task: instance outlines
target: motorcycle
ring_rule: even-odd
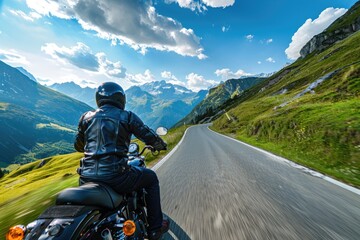
[[[78,187],[68,188],[60,192],[56,199],[56,205],[45,210],[37,219],[26,226],[18,225],[10,228],[6,236],[6,240],[29,240],[36,239],[41,240],[45,239],[50,240],[83,240],[87,239],[106,240],[138,240],[147,238],[147,212],[145,199],[146,191],[143,189],[122,195],[116,192],[107,185],[96,183],[86,183]],[[144,154],[145,150],[150,150],[155,156],[155,152],[152,146],[145,146],[141,152],[138,144],[132,142],[129,146],[128,159],[128,165],[139,167],[146,167]],[[162,127],[157,129],[158,136],[167,134],[167,129]]]

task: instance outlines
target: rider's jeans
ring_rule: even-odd
[[[149,229],[150,231],[161,228],[162,224],[163,218],[160,201],[160,191],[159,182],[157,176],[155,172],[149,169],[145,168],[136,167],[141,173],[134,187],[134,189],[138,189],[145,188],[146,192],[147,192],[145,201],[146,199],[148,217]]]

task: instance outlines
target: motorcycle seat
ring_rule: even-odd
[[[120,205],[120,203],[124,200],[124,196],[116,192],[110,187],[103,184],[93,183],[89,182],[77,187],[72,188],[68,188],[60,192],[56,200],[56,205],[77,205],[96,206],[104,208],[113,209]]]

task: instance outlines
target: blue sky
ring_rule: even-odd
[[[323,30],[357,1],[353,0],[274,0],[270,1],[258,0],[247,1],[242,0],[58,0],[0,0],[0,60],[14,66],[22,66],[30,72],[43,84],[72,81],[84,86],[96,86],[103,81],[114,81],[119,83],[126,89],[131,86],[162,79],[185,86],[195,91],[205,89],[226,79],[278,71],[287,64],[297,59],[300,48],[312,37]]]

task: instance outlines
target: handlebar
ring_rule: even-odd
[[[138,155],[143,155],[144,151],[147,149],[151,150],[151,152],[155,152],[154,148],[150,145],[145,145],[143,149]]]

